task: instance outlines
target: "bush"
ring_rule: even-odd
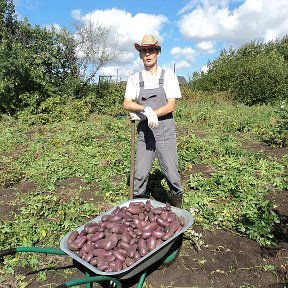
[[[271,103],[288,98],[288,67],[287,58],[288,52],[287,37],[280,41],[272,42],[267,44],[252,42],[244,45],[237,50],[230,49],[229,51],[223,50],[218,58],[208,64],[208,73],[194,73],[192,79],[189,84],[192,89],[213,92],[218,91],[227,92],[232,95],[235,99],[241,103],[248,105]]]

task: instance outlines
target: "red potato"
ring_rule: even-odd
[[[90,262],[94,256],[93,253],[93,251],[88,252],[90,253],[85,254],[85,256],[81,258],[84,260],[88,262]]]
[[[124,225],[116,223],[115,223],[110,230],[112,233],[121,234],[123,233],[125,229],[124,230]]]
[[[141,257],[141,256],[137,250],[134,257],[135,262],[139,260]]]
[[[83,236],[78,238],[73,242],[69,244],[75,243],[78,248],[79,251],[87,240],[87,237],[85,236]]]
[[[86,224],[85,223],[84,230],[87,234],[91,233],[95,233],[97,230],[99,225],[95,222],[90,222]]]
[[[98,258],[97,257],[93,257],[90,261],[90,264],[94,266],[98,265],[97,264],[97,260]]]
[[[86,253],[90,253],[89,252],[95,249],[95,245],[94,244],[90,244],[86,243],[82,246],[82,250]]]
[[[152,211],[149,211],[148,214],[148,219],[150,222],[154,222],[155,220],[155,216]]]
[[[174,220],[171,224],[171,230],[175,231],[174,232],[175,234],[175,232],[180,230],[181,228],[180,222],[178,220]]]
[[[108,254],[106,250],[104,249],[94,249],[93,251],[93,255],[97,257],[107,257]]]
[[[115,261],[115,271],[117,272],[122,270],[123,268],[123,264],[122,263],[124,262],[117,259]]]
[[[106,263],[104,263],[100,265],[97,265],[97,269],[101,271],[104,271],[108,269],[108,264]]]
[[[127,267],[128,267],[134,264],[134,260],[128,257],[125,259],[125,263]]]
[[[122,209],[118,206],[112,211],[111,215],[114,215],[112,216],[119,214],[120,214],[121,210]]]
[[[171,223],[172,222],[175,220],[176,220],[176,214],[174,213],[169,213],[168,217],[165,219]]]
[[[79,234],[77,238],[82,237],[87,235],[87,234],[84,230],[84,228]]]
[[[131,245],[136,244],[138,243],[138,239],[139,238],[136,237],[132,238],[129,244]]]
[[[146,232],[143,232],[141,237],[143,238],[141,239],[148,239],[151,235],[152,232],[150,231],[145,231]]]
[[[165,232],[157,230],[153,230],[155,231],[152,231],[151,235],[155,237],[157,238],[155,239],[159,239],[163,237],[161,236],[164,236]]]
[[[147,200],[146,203],[145,207],[145,211],[147,211],[147,212],[154,208],[152,205],[150,200]]]
[[[142,222],[140,218],[135,218],[133,222],[136,228],[140,230],[142,230],[142,226],[141,222]],[[143,218],[142,220],[144,220]]]
[[[108,251],[111,250],[116,247],[117,244],[119,239],[117,234],[112,234],[110,235],[109,235],[103,239],[102,239],[98,241],[103,241],[101,242],[102,248],[103,248]]]
[[[155,215],[159,215],[163,212],[163,208],[162,207],[159,207],[151,209],[151,212]]]
[[[129,233],[128,231],[124,231],[121,237],[121,241],[122,241],[126,243],[130,243],[130,242],[132,238]]]
[[[121,241],[119,244],[121,248],[127,251],[128,250],[129,250],[131,245],[128,243]]]
[[[146,215],[147,217],[146,212],[142,213],[139,214],[139,219],[143,220],[146,219]]]
[[[138,250],[141,257],[142,257],[147,254],[148,250],[146,243],[147,242],[143,239],[139,239],[138,246]]]
[[[90,241],[95,242],[99,240],[104,238],[105,235],[104,232],[95,232],[89,239]]]
[[[78,251],[79,250],[78,246],[75,242],[71,242],[67,244],[67,248],[72,251]]]
[[[68,244],[74,242],[78,236],[79,234],[80,233],[76,230],[74,230],[74,232],[73,230],[69,236],[68,235],[67,242]]]
[[[185,218],[182,216],[181,215],[178,219],[180,223],[181,226],[183,227],[185,224]]]
[[[169,214],[169,212],[164,210],[161,214],[160,217],[165,220],[166,220]]]
[[[125,257],[119,252],[121,251],[113,251],[113,253],[118,260],[122,262],[126,261],[125,260]]]
[[[136,235],[136,236],[141,237],[142,234],[142,230],[138,229],[135,229],[134,232]]]
[[[156,221],[154,222],[153,222],[146,226],[144,226],[142,230],[143,230],[143,234],[145,232],[152,232],[152,231],[157,229],[158,225],[157,221]]]
[[[115,225],[115,223],[113,222],[105,222],[105,228],[109,230],[111,230]]]
[[[174,231],[172,230],[170,230],[164,234],[161,239],[165,241],[172,237],[174,235]]]
[[[171,211],[171,204],[170,203],[166,203],[165,208],[167,211]]]
[[[114,254],[110,254],[112,255],[108,255],[106,258],[107,262],[110,262],[115,261],[116,257]]]
[[[101,217],[101,221],[103,222],[106,222],[110,220],[111,219],[111,215],[110,215],[106,214],[108,215],[104,215]]]
[[[163,240],[159,238],[159,239],[156,240],[156,247],[160,246],[164,241]]]
[[[118,215],[114,215],[109,221],[116,222],[120,221],[122,218],[122,217],[119,213]]]
[[[129,205],[128,210],[132,215],[136,215],[135,214],[139,215],[139,214],[144,212],[144,207],[139,205]]]
[[[149,251],[153,251],[151,250],[155,249],[156,245],[156,237],[152,236],[150,236],[147,240],[147,247]]]
[[[169,221],[162,219],[164,218],[158,217],[157,220],[156,220],[159,225],[163,227],[169,227],[170,226],[170,222]]]

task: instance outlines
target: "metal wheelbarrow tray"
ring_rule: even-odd
[[[162,258],[166,255],[173,244],[179,236],[184,232],[193,224],[194,220],[192,216],[188,211],[172,206],[171,205],[171,209],[178,217],[183,216],[185,220],[185,224],[180,231],[176,233],[170,238],[154,249],[142,257],[130,266],[120,271],[116,272],[104,272],[99,270],[94,266],[87,262],[81,258],[74,252],[68,249],[67,244],[67,240],[72,231],[65,235],[60,242],[60,246],[61,250],[78,262],[92,271],[96,274],[100,275],[109,276],[121,279],[127,279],[143,271],[151,265]],[[102,214],[86,223],[82,225],[75,229],[80,233],[84,228],[86,224],[94,221],[98,223],[101,222],[101,216],[110,214],[114,211],[117,206],[121,208],[126,206],[127,208],[131,202],[142,202],[146,203],[147,199],[140,198],[126,201],[108,210]],[[156,208],[159,207],[163,207],[167,204],[150,199],[151,204]]]

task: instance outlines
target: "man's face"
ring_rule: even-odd
[[[140,50],[140,58],[141,58],[143,62],[145,67],[152,67],[156,64],[158,56],[159,56],[159,49],[152,47],[147,47],[149,48],[144,48]]]

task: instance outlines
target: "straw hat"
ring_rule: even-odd
[[[150,35],[144,35],[142,40],[141,43],[142,44],[135,43],[134,46],[136,49],[136,50],[140,52],[141,49],[149,47],[154,47],[159,49],[160,51],[161,49],[160,43],[156,39],[154,36]]]

